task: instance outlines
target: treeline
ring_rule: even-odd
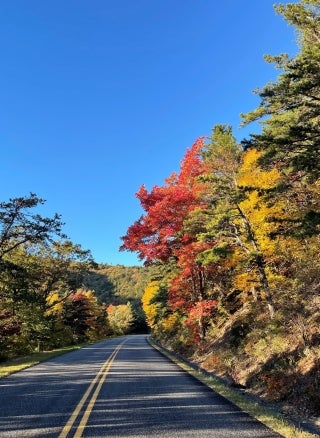
[[[62,231],[63,224],[59,215],[49,218],[42,217],[37,211],[45,201],[32,193],[28,196],[16,198],[0,203],[0,360],[42,349],[50,349],[127,333],[133,331],[146,329],[140,301],[146,279],[146,268],[98,265],[93,260],[91,254],[69,240]]]
[[[266,57],[267,62],[272,62],[281,71],[278,79],[257,91],[261,99],[258,108],[242,116],[244,124],[260,120],[261,130],[238,144],[229,125],[215,125],[209,138],[199,138],[183,157],[179,172],[168,177],[163,186],[154,186],[149,192],[143,185],[136,194],[144,211],[143,216],[130,226],[123,240],[122,249],[137,252],[141,259],[159,271],[145,289],[143,307],[154,336],[165,345],[202,362],[204,366],[224,375],[235,384],[240,384],[277,400],[287,400],[312,413],[319,413],[320,401],[320,281],[320,63],[320,0],[303,0],[299,2],[275,7],[297,31],[299,52],[292,60],[285,54]]]
[[[83,284],[89,289],[95,291],[96,295],[101,303],[111,303],[114,305],[130,304],[134,317],[134,321],[131,328],[133,332],[146,332],[148,329],[146,322],[145,315],[142,309],[141,297],[150,279],[152,272],[149,268],[138,266],[127,266],[117,265],[97,264],[94,268],[86,272],[83,279]]]

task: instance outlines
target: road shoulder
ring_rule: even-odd
[[[306,419],[302,421],[298,422],[293,419],[285,417],[281,412],[274,407],[267,406],[264,401],[242,389],[232,388],[225,383],[221,378],[200,368],[197,364],[187,361],[182,357],[163,347],[150,336],[147,339],[150,345],[175,363],[181,368],[198,380],[218,393],[237,406],[243,411],[247,413],[268,427],[286,438],[311,438],[320,437],[320,428]]]

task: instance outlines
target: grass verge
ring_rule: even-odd
[[[225,385],[218,379],[213,376],[209,376],[202,372],[193,368],[183,361],[157,344],[149,337],[148,338],[149,343],[156,349],[175,363],[181,368],[200,381],[204,384],[212,389],[237,406],[242,410],[282,436],[286,438],[314,438],[319,437],[319,435],[313,434],[298,428],[285,419],[280,413],[275,413],[260,405],[248,399],[245,394],[239,392]]]
[[[52,358],[66,353],[72,351],[82,348],[85,345],[79,345],[75,346],[67,347],[64,348],[41,352],[33,353],[29,355],[12,359],[0,364],[0,378],[4,377],[35,365],[41,362],[46,361]]]

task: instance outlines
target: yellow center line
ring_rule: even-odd
[[[119,345],[110,358],[107,366],[101,377],[99,382],[89,402],[85,412],[77,429],[75,433],[74,438],[81,438],[84,429],[86,425],[97,398],[103,384],[114,361],[116,356],[121,348],[122,345]]]
[[[66,438],[70,431],[80,412],[82,408],[96,384],[97,386],[90,400],[87,408],[75,433],[74,438],[80,438],[87,422],[90,414],[93,408],[95,402],[101,389],[102,385],[105,380],[115,358],[125,341],[118,345],[106,361],[102,366],[86,391],[80,401],[71,415],[59,436],[59,438]],[[97,385],[98,380],[99,382]]]

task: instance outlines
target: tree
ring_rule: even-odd
[[[94,291],[90,290],[78,289],[78,293],[81,292],[86,296],[87,301],[90,312],[88,317],[86,321],[87,326],[86,333],[86,339],[93,340],[98,340],[103,338],[110,334],[110,328],[108,322],[106,308],[105,304],[100,304],[98,300]]]
[[[65,237],[61,230],[63,224],[60,217],[57,213],[51,218],[45,218],[36,213],[29,213],[29,210],[38,206],[44,204],[44,200],[31,193],[29,197],[10,198],[8,202],[0,202],[0,260],[16,248],[25,244],[33,244],[46,243],[52,241],[53,235]]]
[[[80,290],[72,294],[71,293],[65,301],[64,300],[61,318],[63,323],[72,330],[73,338],[74,342],[83,341],[86,339],[86,332],[89,326],[89,320],[92,316],[89,300],[84,291]]]
[[[131,329],[134,322],[134,317],[130,302],[125,305],[119,305],[115,306],[111,304],[107,309],[108,321],[111,329],[114,334],[119,335],[123,335],[129,333]]]
[[[187,314],[193,306],[203,307],[206,299],[206,269],[196,258],[200,251],[206,247],[205,243],[196,243],[195,238],[190,231],[190,227],[185,227],[186,221],[193,210],[205,207],[200,203],[205,202],[205,197],[200,198],[200,194],[204,192],[207,183],[198,178],[204,173],[204,163],[201,155],[204,144],[204,139],[200,137],[186,153],[182,160],[179,174],[175,173],[165,180],[166,184],[162,187],[155,186],[149,194],[142,185],[138,194],[142,206],[146,212],[133,226],[129,227],[127,235],[123,237],[124,244],[121,248],[138,251],[141,258],[145,259],[147,264],[161,261],[168,263],[171,258],[175,259],[178,270],[177,277],[169,286],[169,303],[177,311],[179,307],[181,312]],[[205,335],[205,322],[200,311],[198,322],[198,335],[202,340]],[[209,299],[208,303],[215,303]]]
[[[12,343],[12,339],[15,335],[19,335],[21,332],[21,324],[13,314],[9,310],[3,309],[0,305],[0,362],[6,360],[8,356],[8,352],[10,349],[10,344]]]
[[[216,300],[212,300],[212,292],[208,278],[210,278],[211,271],[210,266],[203,265],[198,259],[199,254],[208,248],[207,244],[202,242],[198,242],[194,240],[184,244],[179,250],[177,263],[180,270],[179,274],[174,278],[170,285],[168,297],[168,304],[170,309],[177,311],[185,315],[189,324],[193,326],[194,337],[196,341],[205,339],[208,320],[212,310],[217,304]]]
[[[319,186],[317,182],[320,176],[320,82],[319,78],[320,64],[320,0],[303,0],[296,3],[280,4],[275,8],[297,30],[299,53],[291,59],[285,54],[266,57],[267,62],[274,63],[276,67],[282,71],[276,82],[269,83],[257,91],[261,99],[259,107],[242,116],[244,124],[260,119],[263,133],[252,135],[250,139],[243,142],[245,148],[253,147],[264,152],[258,161],[267,168],[275,167],[280,171],[282,176],[274,193],[275,198],[280,196],[287,199],[287,207],[291,220],[282,224],[282,233],[294,234],[300,237],[309,237],[311,232],[316,233],[320,222]]]
[[[319,71],[320,67],[320,22],[319,18],[320,6],[319,0],[303,0],[297,3],[275,6],[276,11],[282,14],[289,23],[295,26],[297,32],[300,51],[293,59],[289,59],[288,55],[284,54],[277,56],[266,56],[267,62],[272,62],[284,72],[279,76],[277,81],[268,84],[257,92],[261,98],[259,107],[243,116],[244,124],[267,116],[271,118],[262,123],[265,129],[262,135],[254,135],[252,143],[257,144],[265,149],[267,153],[263,159],[268,162],[281,161],[282,165],[294,172],[302,170],[310,179],[319,177],[320,163],[319,159],[320,133],[319,129],[320,99]]]
[[[52,294],[58,294],[58,301],[65,299],[69,293],[78,289],[82,286],[84,277],[92,262],[92,257],[90,251],[82,249],[79,244],[74,244],[69,240],[53,241],[51,245],[39,245],[37,253],[33,258],[34,265],[33,268],[33,276],[34,286],[43,299],[45,308],[48,308],[47,298]]]
[[[142,185],[136,195],[140,201],[142,207],[146,213],[132,225],[128,229],[126,235],[122,237],[123,243],[120,249],[123,250],[136,251],[141,259],[145,260],[146,264],[157,261],[168,261],[170,257],[175,256],[174,252],[181,244],[179,233],[188,214],[198,205],[197,198],[201,185],[194,184],[196,177],[202,173],[202,161],[200,155],[201,148],[203,147],[203,138],[199,138],[194,144],[190,150],[188,150],[181,164],[180,174],[173,174],[165,181],[165,185],[161,187],[155,185],[150,193]]]
[[[163,319],[168,312],[167,302],[168,298],[167,299],[168,292],[166,288],[157,280],[152,280],[147,286],[142,297],[142,307],[145,314],[148,326],[153,330],[156,326],[159,320]]]
[[[205,194],[206,199],[210,201],[207,208],[204,212],[207,216],[206,231],[198,235],[199,239],[210,244],[210,248],[205,251],[201,259],[205,263],[216,262],[232,254],[241,253],[241,258],[245,257],[247,265],[253,265],[258,275],[260,285],[263,290],[270,316],[274,316],[274,305],[266,271],[266,260],[254,227],[242,204],[246,198],[250,187],[244,188],[239,185],[239,173],[243,154],[233,135],[230,126],[216,125],[213,130],[212,136],[204,152],[204,159],[207,166],[207,174],[202,177],[210,183],[210,192]]]
[[[11,321],[16,321],[16,324],[19,328],[19,335],[8,341],[8,349],[13,349],[13,339],[14,341],[14,349],[11,353],[26,353],[32,351],[38,341],[38,337],[47,335],[48,329],[48,324],[43,312],[44,299],[38,292],[33,281],[33,255],[26,253],[22,246],[16,248],[4,256],[0,263],[1,268],[0,273],[0,289],[1,307],[5,314],[10,314],[11,318],[7,320],[8,326],[12,325]],[[7,321],[3,319],[3,324]],[[6,330],[6,326],[2,327]]]

